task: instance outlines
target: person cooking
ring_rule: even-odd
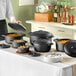
[[[0,0],[0,36],[0,40],[3,40],[5,38],[1,36],[3,34],[9,33],[8,32],[6,22],[6,18],[8,18],[10,22],[14,22],[21,23],[21,21],[17,21],[14,15],[12,6],[11,1],[12,0]]]

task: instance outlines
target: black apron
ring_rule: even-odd
[[[8,33],[7,27],[6,20],[0,20],[0,36],[0,40],[4,40],[5,38],[1,36],[2,35],[6,34],[7,33]]]

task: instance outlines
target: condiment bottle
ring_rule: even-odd
[[[76,16],[72,15],[72,24],[76,23],[75,22],[75,17]]]
[[[54,9],[55,9],[54,12],[54,22],[57,22],[57,6],[55,4]]]
[[[70,24],[71,22],[71,15],[68,15],[69,19],[70,20],[68,20]]]

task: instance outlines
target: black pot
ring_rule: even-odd
[[[56,50],[60,52],[64,52],[64,45],[69,41],[71,40],[69,39],[54,39],[54,40],[56,44]],[[66,40],[64,41],[69,40],[65,43],[61,43],[58,41],[63,41],[61,40]]]
[[[66,54],[72,57],[76,57],[76,40],[72,40],[68,42],[64,45],[64,50]]]
[[[34,41],[33,45],[36,52],[49,52],[51,49],[51,45],[52,45],[51,41],[45,40],[46,39],[42,39],[38,41]]]
[[[29,46],[26,48],[19,48],[22,46],[18,47],[18,52],[23,53],[28,53],[29,51]]]
[[[16,43],[16,41],[13,41],[12,44],[13,49],[14,48],[19,48],[17,47],[21,46],[25,45],[27,41],[22,40],[22,42],[17,42],[19,41],[18,39]]]
[[[30,42],[33,46],[33,41],[38,41],[38,39],[47,39],[53,41],[50,39],[54,36],[52,34],[46,31],[38,30],[40,31],[31,32],[30,35]]]
[[[9,36],[9,34],[16,34],[18,33],[8,33],[4,35],[1,36],[5,37],[5,42],[9,44],[11,44],[13,40],[19,39],[17,40],[23,39],[24,34],[22,35],[23,34],[19,34],[21,36]]]

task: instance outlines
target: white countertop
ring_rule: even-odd
[[[76,31],[76,25],[65,25],[61,23],[51,22],[40,22],[32,20],[27,20],[26,23],[31,23],[29,24],[36,23],[37,23],[49,25],[55,27],[59,27],[63,28],[72,29]]]

